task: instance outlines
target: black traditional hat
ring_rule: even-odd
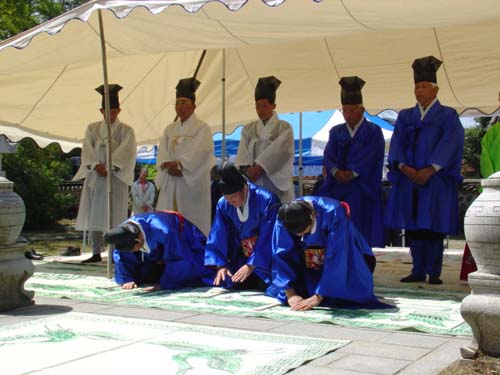
[[[342,105],[353,105],[362,104],[363,102],[361,90],[365,83],[365,81],[360,78],[356,76],[351,76],[347,77],[342,77],[339,82],[341,86],[341,101]]]
[[[265,77],[259,78],[257,85],[255,89],[255,101],[262,99],[268,99],[272,103],[274,103],[276,99],[276,91],[281,84],[280,80],[273,76]]]
[[[222,195],[229,195],[238,192],[242,190],[246,184],[246,179],[242,174],[235,166],[235,165],[229,162],[225,162],[218,170],[219,180],[219,185]]]
[[[421,58],[417,59],[413,62],[412,66],[414,73],[414,82],[417,83],[423,81],[428,82],[437,83],[436,73],[440,66],[441,66],[442,62],[433,56],[428,56]]]
[[[291,202],[285,203],[279,208],[278,213],[278,218],[289,232],[295,234],[304,232],[307,227],[312,224],[312,209],[310,205],[304,201],[297,200]]]
[[[183,97],[190,99],[191,99],[194,103],[196,98],[195,93],[200,84],[200,83],[196,78],[192,77],[190,78],[180,79],[176,87],[176,98]]]
[[[110,84],[108,85],[109,89],[109,93],[110,109],[115,109],[120,107],[118,91],[119,92],[123,87],[118,84]],[[98,92],[98,93],[102,95],[101,108],[105,108],[104,86],[105,85],[102,85],[94,89]]]
[[[117,226],[104,234],[104,242],[114,244],[116,249],[123,251],[132,251],[136,244],[140,231],[137,225],[130,223],[125,223]]]

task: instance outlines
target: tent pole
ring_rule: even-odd
[[[299,182],[299,196],[303,196],[303,166],[302,151],[303,147],[302,142],[302,112],[300,112],[299,115],[299,168],[298,172]]]
[[[105,40],[104,33],[104,29],[101,8],[98,11],[99,26],[101,46],[102,62],[103,72],[105,107],[105,120],[107,127],[107,164],[106,168],[107,172],[108,206],[108,231],[112,226],[112,208],[112,160],[111,137],[110,110],[109,88]],[[113,246],[109,243],[108,246],[107,276],[109,280],[112,278],[112,256]]]
[[[221,84],[222,88],[221,92],[222,98],[222,151],[221,156],[222,160],[222,164],[224,163],[226,156],[226,140],[225,135],[226,137],[225,131],[226,133],[225,114],[225,62],[226,64],[225,55],[225,49],[223,49],[222,52],[222,73]]]

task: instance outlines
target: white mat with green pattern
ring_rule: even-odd
[[[78,313],[68,313],[53,317],[25,322],[0,328],[1,375],[34,373],[44,375],[91,374],[148,374],[189,375],[242,374],[277,375],[299,366],[306,361],[319,357],[348,344],[349,340],[328,340],[198,326],[176,323]]]
[[[141,289],[123,290],[113,282],[103,277],[74,274],[61,274],[37,272],[25,285],[26,289],[35,290],[35,296],[67,298],[84,301],[129,305],[186,311],[260,317],[273,319],[296,320],[308,322],[317,322],[338,324],[344,326],[404,330],[453,335],[472,335],[470,328],[460,315],[460,303],[463,295],[455,293],[380,287],[376,289],[377,295],[396,307],[392,309],[372,310],[359,310],[319,308],[304,312],[293,312],[286,306],[279,305],[275,299],[265,296],[261,292],[251,291],[230,292],[221,288],[199,288],[174,291],[145,292]]]

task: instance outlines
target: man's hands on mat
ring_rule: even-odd
[[[125,283],[122,285],[122,289],[130,290],[131,289],[137,288],[137,284],[133,281]]]
[[[227,277],[231,277],[233,276],[231,272],[227,269],[228,268],[222,267],[218,269],[215,277],[213,283],[214,286],[218,286],[227,279],[225,278]]]
[[[241,283],[245,281],[252,273],[255,267],[251,265],[245,264],[232,276],[232,281],[235,283]]]
[[[289,289],[285,291],[287,298],[288,303],[292,311],[303,311],[310,310],[317,306],[321,304],[323,298],[321,295],[317,294],[305,299],[296,293],[294,289]]]

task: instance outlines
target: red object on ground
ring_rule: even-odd
[[[477,271],[477,266],[473,257],[470,251],[468,244],[466,242],[465,246],[462,260],[462,264],[460,274],[460,280],[467,281],[468,279],[468,274]]]

